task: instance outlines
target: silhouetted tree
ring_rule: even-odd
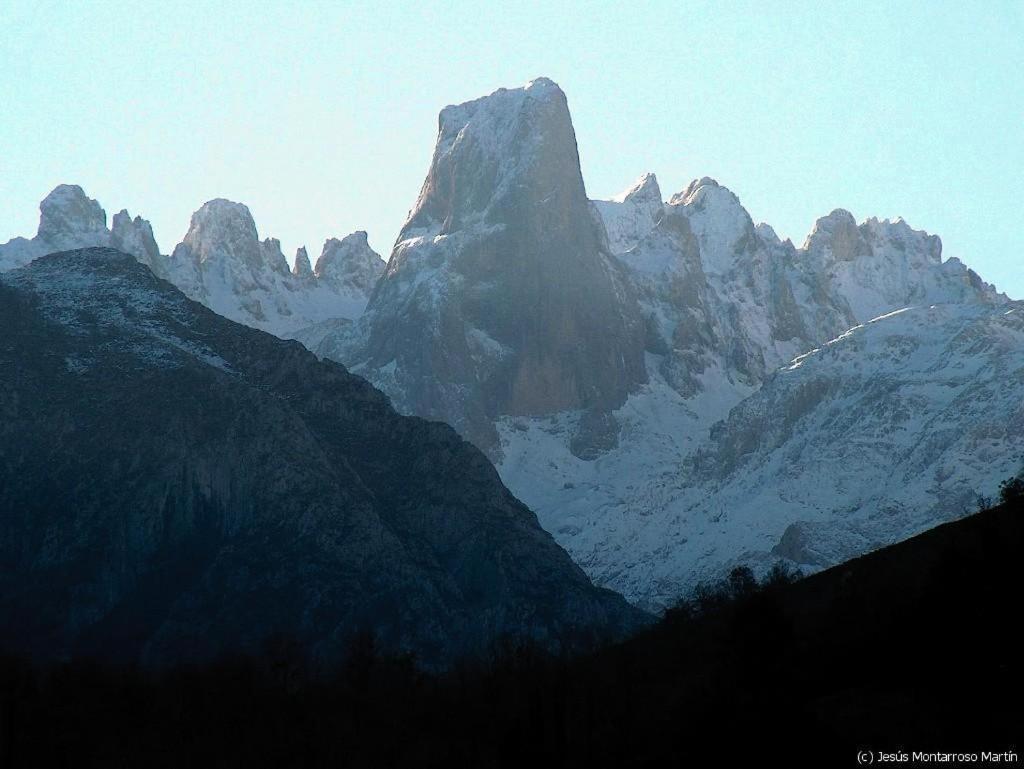
[[[1024,471],[1016,476],[1003,482],[1000,486],[1000,499],[1003,504],[1008,504],[1020,501],[1024,496]]]
[[[758,586],[757,581],[752,570],[749,566],[737,566],[730,571],[728,578],[728,582],[729,592],[733,600],[740,600],[750,596],[755,592]]]
[[[774,563],[771,569],[765,577],[761,584],[763,588],[770,589],[776,589],[792,583],[802,578],[804,575],[801,569],[789,565],[787,562],[779,560]]]

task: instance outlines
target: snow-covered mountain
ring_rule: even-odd
[[[916,441],[942,442],[935,431],[949,405],[940,397],[902,404],[917,411],[913,424],[858,422],[864,433],[890,434],[892,444],[855,462],[846,457],[833,485],[821,481],[822,464],[803,464],[819,452],[801,446],[842,445],[852,427],[830,416],[837,406],[825,398],[800,411],[799,388],[776,417],[808,418],[783,433],[769,456],[756,465],[724,463],[723,434],[733,429],[753,441],[766,424],[755,421],[746,433],[734,426],[744,413],[768,409],[788,376],[777,372],[813,349],[854,349],[860,337],[887,339],[869,344],[875,372],[866,381],[828,364],[830,353],[803,357],[798,376],[846,382],[859,408],[896,408],[900,391],[935,372],[936,392],[952,397],[956,370],[988,371],[993,410],[984,416],[965,410],[961,418],[987,432],[1018,418],[1020,381],[1010,357],[997,375],[992,357],[949,341],[969,322],[984,349],[1002,349],[1006,323],[1007,300],[956,259],[942,260],[940,239],[912,229],[903,220],[858,222],[841,209],[819,220],[801,248],[779,239],[769,225],[756,225],[735,194],[711,179],[698,179],[664,203],[655,175],[647,173],[614,201],[591,201],[586,221],[576,148],[564,96],[551,81],[541,80],[443,111],[432,169],[366,313],[355,324],[321,328],[301,339],[319,354],[342,361],[380,386],[407,412],[449,421],[494,458],[504,480],[595,580],[653,608],[740,560],[763,564],[784,556],[813,569],[961,513],[967,499],[992,492],[1024,447],[1010,432],[992,450],[1000,459],[982,468],[967,455],[977,447],[952,441],[942,453],[913,454]],[[913,488],[881,483],[900,463],[947,482]],[[925,308],[871,323],[874,318],[909,307]],[[903,327],[922,311],[934,319]],[[889,516],[884,525],[865,524],[879,515]],[[891,341],[905,334],[912,340],[902,347]]]
[[[259,240],[255,224],[247,206],[218,198],[205,204],[193,215],[188,233],[168,260],[171,281],[188,295],[228,318],[283,336],[333,318],[352,319],[362,314],[377,276],[383,272],[384,262],[368,246],[365,232],[349,235],[342,241],[332,238],[326,242],[315,269],[308,272],[309,260],[304,248],[297,255],[294,270],[290,269],[276,238]]]
[[[93,246],[110,246],[132,255],[194,299],[226,317],[282,336],[330,319],[353,319],[362,313],[377,279],[384,270],[384,262],[368,245],[365,232],[357,232],[341,240],[330,238],[326,243],[314,271],[304,248],[296,256],[295,267],[290,269],[276,238],[259,239],[254,221],[246,205],[220,199],[207,202],[193,216],[186,236],[169,257],[161,255],[149,222],[124,210],[115,215],[108,231],[105,212],[76,185],[60,185],[41,202],[39,231],[33,239],[17,238],[0,246],[0,271],[21,266],[38,257],[56,251]]]
[[[567,450],[574,414],[551,419],[503,419],[500,424],[503,478],[596,580],[653,609],[739,561],[767,565],[772,558],[791,557],[805,569],[829,565],[906,536],[971,508],[978,494],[992,494],[1024,453],[1024,438],[1010,430],[990,451],[999,461],[979,465],[973,442],[951,443],[940,452],[909,457],[916,442],[941,443],[945,438],[929,434],[949,418],[946,401],[918,399],[901,406],[917,416],[910,425],[874,424],[861,413],[875,397],[874,409],[896,408],[902,391],[934,375],[938,393],[953,394],[953,383],[941,381],[943,369],[991,374],[990,412],[964,411],[955,429],[964,435],[969,424],[989,433],[1020,418],[1022,358],[1003,354],[967,361],[973,350],[950,346],[960,318],[974,321],[981,345],[1004,351],[1004,324],[981,320],[1004,317],[1009,301],[956,259],[942,260],[940,239],[911,229],[903,220],[857,223],[847,211],[837,211],[819,220],[802,248],[780,241],[768,225],[755,226],[735,196],[710,179],[701,179],[670,200],[656,226],[618,258],[629,268],[646,321],[649,384],[636,391],[614,416],[622,428],[618,447],[587,464]],[[783,406],[769,399],[787,379],[776,372],[801,355],[839,338],[823,349],[848,349],[849,331],[895,310],[932,307],[933,323],[886,319],[868,324],[869,333],[889,340],[872,347],[874,372],[846,422],[834,418],[835,403],[802,401],[799,387]],[[814,415],[784,431],[772,456],[772,469],[753,479],[745,466],[727,463],[714,447],[725,429],[750,413]],[[802,376],[828,378],[857,388],[856,369],[823,371],[829,357],[813,355],[801,359]],[[881,482],[897,467],[913,462],[924,478],[949,476],[946,483],[907,485]],[[851,422],[870,434],[891,435],[892,445],[853,461],[867,441],[850,441]],[[749,447],[757,446],[768,426],[755,420],[743,434]],[[816,455],[842,462],[830,486],[825,464],[803,465]],[[790,524],[789,545],[798,538],[800,547],[777,546]],[[902,348],[893,341],[903,333],[910,339]],[[790,503],[810,493],[814,503]]]
[[[103,210],[76,188],[59,188],[43,203],[38,237],[0,246],[0,266],[20,264],[61,244],[116,245],[221,314],[299,341],[322,357],[338,360],[385,391],[402,412],[446,421],[491,456],[504,481],[595,580],[648,607],[659,607],[739,561],[763,565],[781,557],[815,569],[960,514],[1012,472],[1024,451],[1020,406],[1024,391],[1017,307],[955,258],[943,259],[941,241],[899,219],[862,221],[842,209],[821,218],[800,247],[753,220],[734,193],[708,177],[696,180],[665,202],[655,175],[647,173],[612,201],[587,200],[567,100],[557,85],[543,78],[441,111],[432,167],[385,268],[361,232],[327,243],[314,268],[301,248],[290,272],[276,240],[260,241],[247,208],[213,200],[194,215],[189,232],[170,258],[160,256],[147,223],[122,211],[107,232]]]
[[[893,313],[857,327],[773,373],[745,399],[723,386],[684,399],[657,375],[615,414],[623,426],[618,449],[585,463],[565,449],[574,415],[545,420],[504,419],[500,428],[505,459],[499,467],[503,478],[597,582],[612,586],[653,609],[741,561],[764,569],[781,556],[809,570],[831,565],[977,509],[979,495],[994,495],[1000,481],[1018,472],[1024,449],[1024,310],[1019,303],[994,305],[964,303],[921,306]]]

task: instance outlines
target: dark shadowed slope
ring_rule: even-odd
[[[396,415],[384,395],[337,364],[321,362],[301,346],[228,321],[189,299],[129,256],[109,249],[97,248],[52,254],[0,277],[0,562],[0,624],[6,645],[45,657],[91,653],[152,663],[202,659],[229,649],[255,649],[270,635],[292,635],[317,658],[335,658],[358,630],[373,630],[384,648],[410,650],[430,664],[482,649],[503,634],[531,637],[552,645],[630,629],[644,619],[617,595],[594,587],[537,523],[535,516],[505,489],[485,457],[446,425]]]
[[[7,742],[0,745],[11,766],[70,765],[222,766],[427,767],[626,767],[759,766],[856,767],[859,751],[890,751],[1019,753],[1024,718],[1019,634],[1012,619],[1022,596],[1019,554],[1024,546],[1024,497],[1008,505],[950,524],[791,585],[781,578],[760,587],[741,569],[634,640],[567,661],[521,646],[504,647],[484,665],[466,666],[439,676],[423,676],[401,661],[380,656],[366,643],[336,677],[315,679],[304,674],[301,659],[275,648],[257,658],[150,677],[123,670],[74,665],[35,669],[10,659],[0,664],[0,702],[6,702]],[[901,765],[995,765],[995,760],[961,763],[909,761]]]

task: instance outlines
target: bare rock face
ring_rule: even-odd
[[[369,298],[386,265],[379,255],[369,245],[366,231],[357,231],[341,239],[331,238],[325,242],[320,256],[313,271],[318,280],[344,290],[362,293]]]
[[[294,265],[292,271],[295,276],[305,282],[315,279],[308,253],[304,246],[297,249],[294,261]]]
[[[113,217],[110,240],[111,247],[134,256],[141,262],[151,268],[159,277],[167,278],[169,274],[166,258],[160,254],[150,223],[139,216],[132,218],[127,210],[123,209]]]
[[[53,189],[40,204],[40,221],[36,236],[30,239],[17,237],[0,246],[0,271],[21,266],[42,255],[59,250],[89,246],[108,246],[112,235],[106,226],[106,214],[97,201],[88,198],[80,186],[62,184]]]
[[[241,265],[257,269],[263,267],[262,253],[255,223],[249,210],[245,205],[224,199],[214,199],[206,203],[192,215],[189,228],[182,242],[175,249],[175,258],[190,258],[201,265],[207,263]]]
[[[592,217],[581,176],[574,133],[564,93],[553,82],[539,78],[523,88],[498,91],[486,97],[442,110],[434,158],[417,202],[397,241],[386,271],[356,329],[348,361],[393,396],[402,410],[450,422],[480,447],[495,447],[494,419],[500,415],[539,415],[574,409],[607,411],[621,405],[630,391],[645,381],[642,320],[623,270],[608,253],[601,225]]]
[[[92,245],[106,245],[109,241],[110,234],[106,226],[106,214],[97,201],[87,197],[81,187],[74,185],[59,185],[40,204],[40,222],[37,237],[55,250],[78,247],[85,243]]]
[[[270,638],[286,633],[319,660],[337,660],[354,634],[371,629],[384,649],[413,652],[427,665],[444,665],[466,653],[478,653],[506,634],[559,649],[595,635],[624,633],[646,620],[617,594],[595,588],[538,524],[534,515],[506,490],[487,459],[446,425],[398,415],[380,392],[334,363],[319,361],[301,346],[229,321],[195,303],[126,254],[107,249],[86,249],[41,257],[26,267],[0,274],[0,371],[5,371],[0,408],[0,647],[47,658],[92,654],[152,665],[206,660],[226,652],[255,652]],[[243,259],[252,243],[244,217],[236,217],[236,255]],[[208,262],[225,255],[199,231],[191,241]]]

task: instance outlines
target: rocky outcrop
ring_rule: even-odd
[[[309,257],[306,249],[304,246],[297,249],[294,260],[294,263],[292,271],[295,276],[304,282],[309,282],[315,278]]]
[[[357,231],[341,239],[331,238],[326,241],[314,269],[317,279],[345,291],[370,296],[384,271],[385,265],[380,256],[369,245],[366,231]]]
[[[226,651],[257,651],[268,638],[288,634],[320,660],[337,659],[355,633],[371,629],[384,649],[413,651],[427,665],[445,664],[461,654],[479,652],[505,633],[560,648],[596,634],[620,634],[645,620],[618,596],[595,588],[537,523],[535,516],[505,489],[485,457],[445,425],[397,415],[382,394],[334,363],[321,362],[300,346],[228,321],[193,302],[124,253],[88,248],[39,258],[28,267],[0,274],[0,370],[6,371],[0,401],[0,622],[2,645],[48,658],[89,653],[154,665],[207,659]],[[194,256],[211,264],[228,256],[225,246],[197,230],[189,240]],[[252,231],[238,215],[234,257],[249,257]]]
[[[130,254],[154,271],[159,277],[167,278],[169,274],[166,258],[160,254],[150,223],[138,216],[132,218],[127,210],[123,209],[113,217],[110,236],[110,246],[115,249]]]
[[[385,272],[353,334],[346,361],[389,393],[401,410],[448,421],[480,447],[496,448],[495,418],[504,414],[541,415],[572,409],[607,411],[617,407],[645,378],[642,353],[643,325],[623,270],[608,253],[601,227],[592,216],[580,173],[578,153],[565,95],[550,80],[538,79],[523,88],[498,91],[487,97],[442,110],[433,161],[417,202],[400,235]]]
[[[37,238],[52,248],[58,250],[70,247],[80,247],[79,243],[88,242],[92,245],[105,245],[109,240],[109,232],[106,226],[106,214],[97,201],[87,197],[81,187],[74,185],[59,185],[40,203],[40,220]]]
[[[856,321],[861,323],[893,310],[913,305],[949,302],[996,303],[1006,300],[992,286],[985,283],[957,259],[942,260],[942,243],[938,236],[914,230],[902,219],[880,221],[873,217],[858,226],[849,211],[837,210],[816,222],[802,249],[799,266],[803,274],[820,284],[831,300],[844,302],[849,306]]]
[[[325,246],[325,279],[319,280],[302,248],[293,273],[276,238],[259,239],[254,219],[245,205],[223,199],[210,200],[193,215],[187,234],[169,258],[160,254],[150,223],[123,210],[114,216],[111,230],[106,229],[104,210],[77,186],[60,185],[41,204],[40,232],[32,239],[17,238],[0,246],[0,271],[21,266],[42,255],[65,249],[108,245],[131,254],[161,277],[170,281],[188,295],[228,318],[284,336],[336,318],[351,319],[361,314],[385,263],[368,245],[365,232],[358,232],[339,241],[331,238]]]
[[[180,277],[173,281],[189,295],[228,318],[289,338],[312,326],[334,318],[352,319],[361,314],[368,300],[376,278],[383,269],[383,261],[368,245],[365,232],[355,233],[342,240],[328,239],[315,270],[309,270],[309,259],[303,248],[297,256],[295,270],[290,270],[276,238],[259,240],[255,223],[247,207],[230,201],[214,199],[194,213],[189,231],[170,258]]]
[[[40,221],[36,236],[31,239],[16,238],[0,246],[0,271],[24,265],[41,255],[63,249],[90,246],[105,246],[110,244],[110,233],[106,227],[106,214],[96,201],[87,197],[80,186],[62,184],[53,189],[40,204]]]

